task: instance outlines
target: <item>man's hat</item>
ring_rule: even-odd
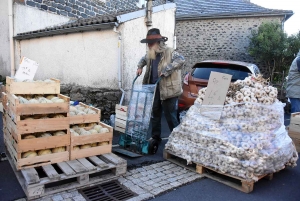
[[[147,34],[146,39],[141,40],[140,42],[143,43],[154,43],[158,41],[162,41],[166,42],[168,39],[169,38],[160,35],[160,30],[156,28],[152,28],[154,29],[150,29]]]

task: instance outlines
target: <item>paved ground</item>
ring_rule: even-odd
[[[279,201],[292,201],[300,200],[300,193],[299,189],[300,183],[300,164],[294,169],[289,168],[280,172],[275,174],[273,181],[262,180],[255,184],[255,190],[250,194],[246,194],[227,186],[209,179],[202,179],[197,181],[201,176],[177,166],[166,161],[163,162],[162,153],[166,140],[164,140],[159,148],[158,153],[153,156],[145,156],[135,159],[122,156],[128,161],[129,170],[125,176],[119,178],[119,182],[126,186],[139,195],[130,201],[136,201],[146,199],[163,200],[204,200],[208,201],[211,200],[215,201],[222,200],[234,200],[253,201],[251,200],[264,201],[272,200]],[[14,175],[8,161],[0,162],[0,201],[6,201],[19,199],[24,200],[25,195]],[[75,201],[84,201],[85,199],[79,194],[77,190],[72,190],[40,199],[38,201],[60,201],[64,200]],[[2,129],[0,131],[0,151],[4,151]],[[167,137],[170,131],[164,127],[163,137]],[[289,125],[289,116],[286,116],[286,120],[285,124]],[[0,120],[0,128],[2,128],[2,119]],[[114,140],[116,144],[117,133]]]
[[[185,169],[177,166],[167,161],[162,162],[129,170],[126,174],[118,179],[119,182],[138,195],[135,197],[128,200],[129,201],[139,201],[152,198],[164,192],[178,187],[193,181],[201,178],[200,175]],[[61,193],[45,197],[40,199],[36,199],[35,201],[86,201],[77,191],[72,190],[72,191],[63,192]]]

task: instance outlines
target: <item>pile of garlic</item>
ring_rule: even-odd
[[[249,88],[262,85],[262,83],[250,77],[245,80],[231,85],[230,92],[228,92],[227,102],[223,109],[220,120],[215,120],[201,113],[203,108],[207,109],[209,106],[200,105],[204,93],[205,96],[205,89],[202,89],[195,103],[189,110],[180,125],[173,130],[166,145],[166,149],[183,158],[190,162],[195,162],[208,167],[212,167],[221,172],[241,177],[250,181],[256,181],[260,175],[271,173],[281,170],[287,165],[292,166],[296,166],[296,162],[299,158],[297,152],[292,144],[292,140],[288,136],[283,123],[283,107],[285,106],[274,97],[271,99],[270,92],[273,97],[274,88],[269,87],[270,91],[266,92],[256,91],[258,95],[261,93],[267,98],[259,100],[256,96],[257,102],[253,101],[241,100],[239,94],[243,93],[244,97]],[[251,79],[251,85],[240,84],[250,80]],[[254,97],[250,94],[250,98],[254,100],[255,94],[253,89]]]
[[[268,85],[268,82],[260,75],[256,77],[252,76],[247,77],[243,80],[238,80],[235,82],[230,84],[230,85],[225,102],[225,105],[230,104],[247,102],[254,103],[261,103],[265,105],[270,105],[277,101],[278,101],[277,96],[278,93],[277,88]],[[203,88],[199,90],[197,99],[196,100],[197,103],[202,104],[205,94],[207,88]]]
[[[54,95],[48,95],[44,97],[45,96],[39,95],[18,95],[19,102],[23,104],[30,104],[47,103],[64,103],[65,101],[65,100],[58,97]]]
[[[88,107],[84,107],[80,105],[75,105],[77,106],[70,106],[70,114],[71,116],[80,115],[95,114],[97,113],[92,109]]]
[[[110,131],[106,128],[101,126],[102,125],[97,125],[97,124],[92,126],[91,128],[84,128],[85,126],[84,124],[82,125],[76,126],[78,125],[72,126],[72,128],[70,130],[71,134],[73,134],[75,136],[85,135],[100,134],[107,133]]]

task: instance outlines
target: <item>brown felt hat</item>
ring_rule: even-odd
[[[154,43],[158,41],[162,41],[166,42],[168,39],[167,37],[161,36],[160,31],[160,30],[156,28],[153,28],[149,30],[147,34],[146,38],[140,41],[142,43]]]

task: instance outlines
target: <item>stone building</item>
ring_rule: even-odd
[[[249,54],[247,50],[249,45],[251,33],[252,30],[256,30],[264,22],[280,22],[284,27],[284,22],[290,18],[293,14],[294,11],[268,9],[252,3],[248,0],[218,0],[214,1],[206,0],[175,0],[177,5],[176,20],[176,29],[175,33],[177,38],[177,50],[184,55],[187,61],[183,74],[190,71],[192,66],[197,62],[208,59],[215,59],[236,60],[248,62],[254,62],[254,60]],[[262,72],[264,72],[263,66],[259,66]]]
[[[60,1],[32,0],[21,1],[11,0],[0,0],[0,22],[1,26],[0,39],[0,74],[5,76],[14,74],[22,57],[24,56],[40,63],[34,79],[58,78],[62,84],[62,93],[70,96],[71,100],[78,100],[102,109],[102,119],[109,119],[110,115],[114,112],[115,104],[120,102],[122,91],[128,92],[131,88],[133,79],[136,75],[137,63],[146,52],[146,45],[139,42],[146,37],[147,29],[145,22],[145,10],[135,5],[139,1],[128,1],[106,0],[104,5],[100,0],[85,1],[64,0]],[[173,47],[175,24],[175,15],[176,5],[172,3],[159,5],[162,1],[157,1],[153,8],[152,22],[154,27],[160,28],[162,33],[169,38],[168,45]],[[79,10],[81,12],[74,18],[71,13]],[[138,78],[137,84],[142,83],[142,78]],[[84,8],[84,13],[89,16],[82,15],[81,9]],[[124,92],[125,101],[129,96]],[[56,12],[51,11],[55,6]],[[97,7],[98,13],[94,15]],[[67,11],[72,7],[71,12]]]

